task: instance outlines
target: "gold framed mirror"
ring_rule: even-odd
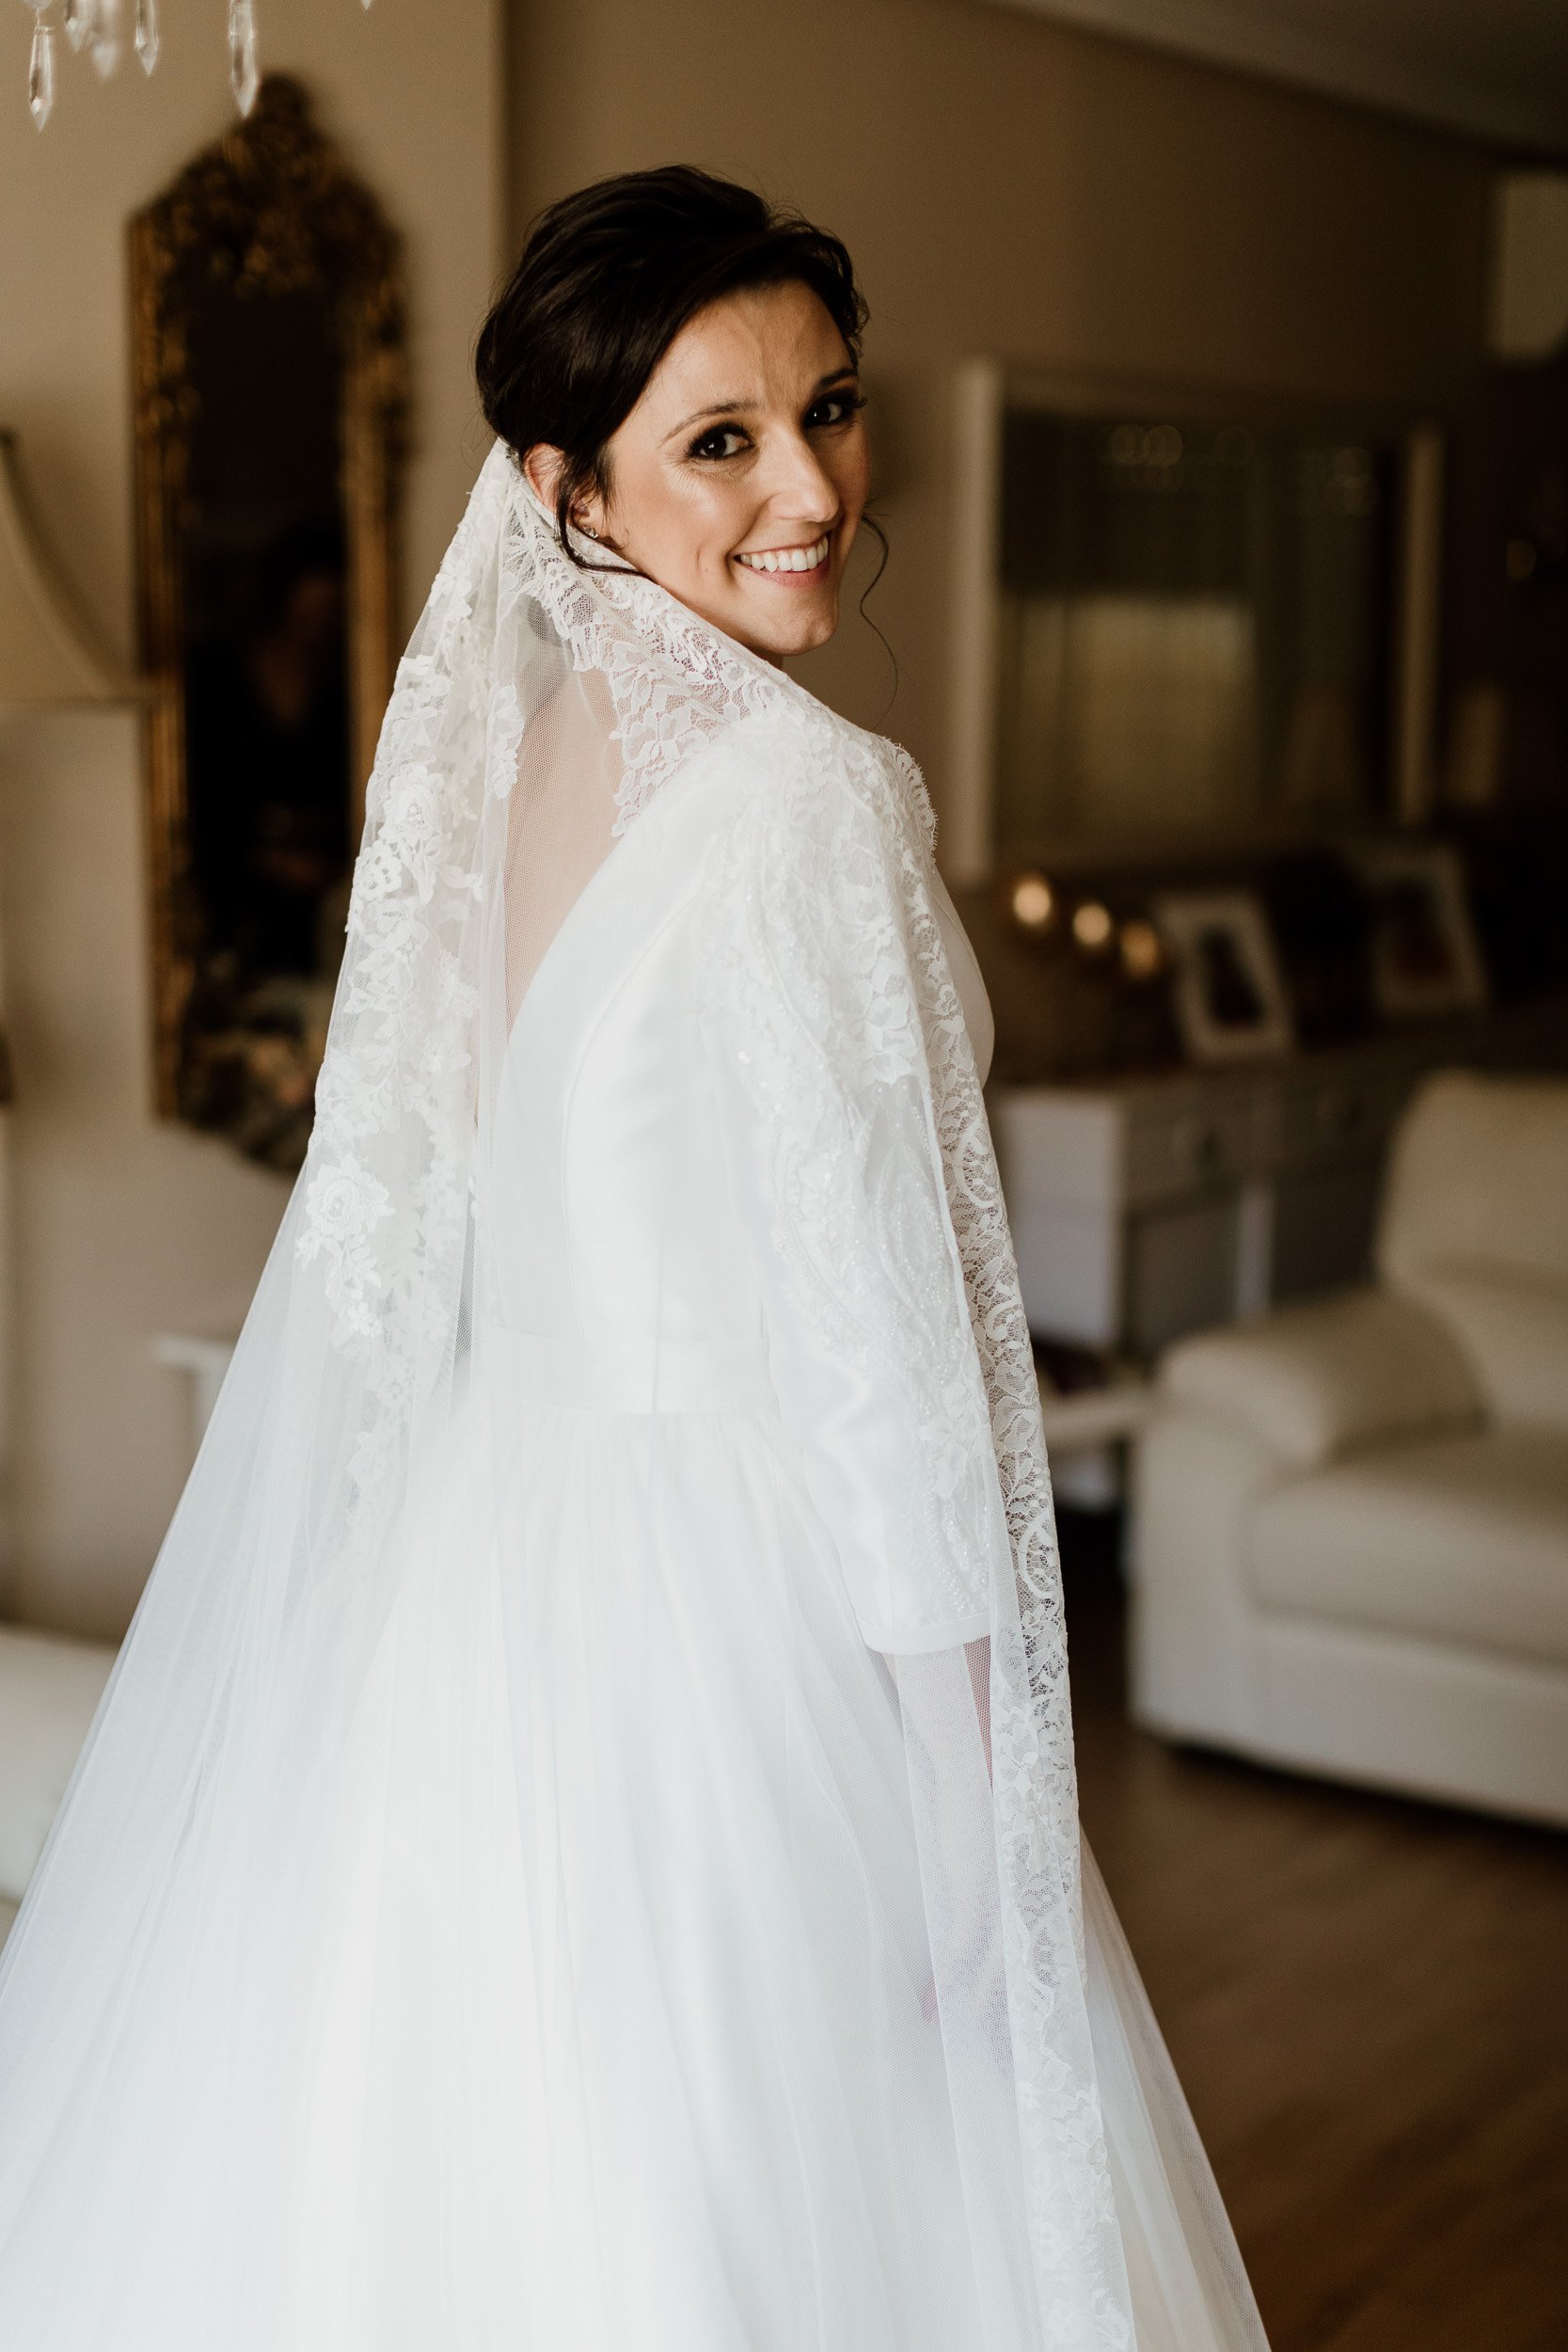
[[[138,583],[143,661],[158,691],[146,724],[157,1109],[229,1138],[246,1154],[289,1172],[304,1158],[370,765],[395,664],[397,507],[406,409],[406,343],[399,243],[372,194],[355,179],[315,123],[303,87],[279,74],[264,79],[252,116],[194,159],[132,225]]]

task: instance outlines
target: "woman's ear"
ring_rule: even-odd
[[[553,512],[561,472],[564,462],[563,452],[549,444],[536,443],[528,450],[523,460],[523,470],[530,485],[545,506]]]
[[[538,443],[530,448],[522,461],[527,480],[546,507],[553,514],[565,458],[562,451],[551,444]],[[574,501],[570,519],[575,527],[596,538],[604,537],[605,524],[602,501],[594,491],[585,491]]]

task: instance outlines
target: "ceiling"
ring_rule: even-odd
[[[1005,4],[1481,135],[1512,144],[1568,152],[1568,0],[1005,0]]]

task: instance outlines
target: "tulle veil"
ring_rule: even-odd
[[[736,819],[715,843],[705,914],[711,1031],[731,1058],[738,1132],[751,1136],[759,1235],[822,1357],[847,1362],[876,1407],[889,1545],[902,1562],[886,1645],[920,1847],[926,1939],[989,2352],[1255,2352],[1265,2341],[1223,2208],[1118,1928],[1078,1832],[1060,1578],[1032,1362],[979,1087],[944,947],[925,788],[904,755],[852,727],[628,568],[570,562],[505,447],[488,457],[400,669],[374,767],[313,1137],[212,1422],[0,1968],[0,2342],[68,2352],[303,2352],[358,2344],[343,2253],[366,2190],[321,2124],[324,2074],[365,2156],[411,2076],[377,2022],[374,1955],[343,1957],[336,2002],[324,2002],[316,1923],[363,1858],[344,1849],[344,1794],[387,1624],[429,1551],[426,1473],[491,1377],[497,1229],[518,1212],[487,1183],[509,1036],[519,1003],[579,894],[669,783],[703,766],[733,787]],[[510,2144],[489,2036],[509,1997],[485,1953],[483,1891],[466,1886],[467,1949],[425,1951],[431,2256],[418,2295],[364,2344],[560,2352],[578,2340],[507,2313],[478,2247],[544,2241],[468,2151]],[[462,1858],[434,1836],[430,1915]],[[424,1799],[417,1775],[398,1797],[414,1822]]]

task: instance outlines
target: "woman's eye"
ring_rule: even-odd
[[[807,430],[846,423],[865,405],[864,394],[847,390],[826,396],[808,412],[806,421]]]
[[[692,457],[705,460],[728,458],[738,454],[746,444],[746,437],[738,427],[721,426],[712,429],[694,441],[689,453]]]

